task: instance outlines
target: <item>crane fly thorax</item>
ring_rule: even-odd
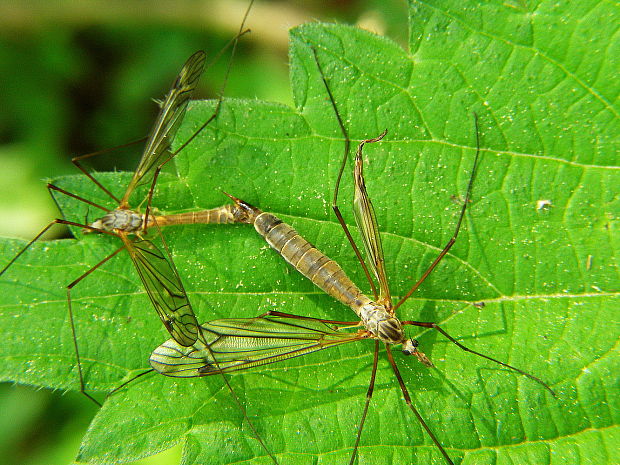
[[[92,223],[88,226],[105,231],[121,231],[132,234],[137,232],[142,228],[145,216],[131,210],[123,209],[115,209]],[[92,232],[91,230],[87,230],[84,232]],[[149,223],[153,223],[150,220]]]
[[[364,325],[375,337],[384,342],[390,344],[398,344],[403,342],[405,338],[403,328],[401,322],[388,311],[385,306],[373,301],[369,301],[361,307],[359,315]]]

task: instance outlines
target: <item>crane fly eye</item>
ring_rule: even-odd
[[[412,355],[417,352],[417,348],[419,344],[418,340],[412,339],[408,339],[403,343],[401,351],[402,350],[403,355]]]

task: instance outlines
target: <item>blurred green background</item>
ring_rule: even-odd
[[[0,235],[31,238],[58,213],[45,187],[45,180],[76,172],[69,160],[74,156],[119,145],[146,136],[158,109],[151,99],[163,97],[183,62],[195,51],[203,48],[212,59],[235,34],[248,4],[247,0],[163,1],[5,1],[0,4],[0,196]],[[298,0],[285,2],[256,1],[246,24],[253,31],[241,40],[225,94],[230,97],[253,98],[293,104],[288,79],[287,30],[299,24],[314,20],[355,24],[388,36],[405,45],[407,21],[404,0]],[[97,408],[79,394],[52,392],[2,383],[0,387],[0,454],[6,464],[69,464],[76,455],[82,436]],[[202,78],[196,98],[216,98],[223,81],[229,54],[225,54]],[[133,170],[138,156],[115,156],[99,156],[93,164],[97,170]],[[179,463],[179,447],[140,462],[144,464]],[[67,234],[59,228],[51,237]]]

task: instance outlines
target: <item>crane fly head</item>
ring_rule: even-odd
[[[402,353],[405,355],[413,355],[422,363],[426,366],[431,367],[434,365],[429,358],[423,353],[417,349],[419,344],[417,340],[409,338],[411,339],[405,339],[402,345]]]

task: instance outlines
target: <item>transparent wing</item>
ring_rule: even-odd
[[[354,198],[353,207],[355,220],[362,238],[367,255],[369,258],[371,267],[379,284],[380,291],[379,302],[391,302],[391,300],[384,263],[384,255],[381,240],[379,234],[375,211],[366,189],[363,173],[362,149],[364,142],[358,146],[356,155],[354,173]]]
[[[190,346],[195,343],[198,337],[198,323],[183,286],[173,266],[163,253],[151,242],[147,240],[132,240],[121,234],[124,243],[143,283],[148,295],[164,325],[174,340],[182,346]]]
[[[165,161],[169,154],[171,142],[183,119],[190,99],[204,68],[206,57],[204,51],[198,51],[191,56],[184,65],[173,85],[161,104],[161,108],[155,123],[148,138],[144,152],[132,179],[121,201],[121,206],[126,206],[131,194],[138,185],[144,182],[150,183],[151,179],[143,180],[148,175],[153,175],[155,168]]]
[[[174,377],[195,377],[249,369],[255,367],[292,358],[363,338],[359,333],[350,333],[337,330],[318,320],[299,318],[267,316],[250,319],[224,319],[211,321],[202,325],[202,333],[205,337],[191,347],[183,347],[171,339],[154,350],[150,358],[150,364],[159,373]]]

